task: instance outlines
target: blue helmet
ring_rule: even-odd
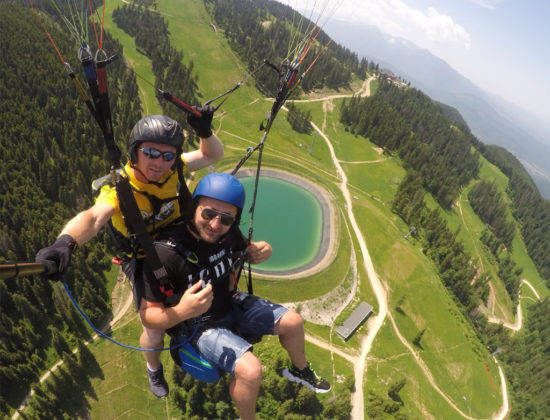
[[[244,207],[245,199],[245,192],[243,184],[236,178],[234,176],[227,173],[210,173],[200,180],[195,189],[193,195],[193,200],[201,196],[213,198],[236,206],[240,211]]]

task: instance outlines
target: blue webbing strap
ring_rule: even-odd
[[[176,349],[185,344],[191,340],[195,334],[198,328],[198,323],[195,327],[195,329],[189,338],[188,337],[185,341],[174,346],[160,349],[149,349],[132,346],[120,343],[115,340],[111,337],[105,334],[96,327],[93,324],[83,311],[79,306],[75,299],[72,295],[66,283],[67,282],[63,282],[63,286],[70,299],[75,307],[85,320],[94,331],[101,336],[122,347],[142,351],[164,351],[169,350]]]

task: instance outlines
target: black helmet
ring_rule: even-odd
[[[181,153],[184,139],[181,127],[176,121],[169,117],[161,115],[149,115],[136,123],[133,129],[128,142],[128,152],[132,162],[137,162],[137,149],[142,142],[151,142],[175,146],[178,153]]]

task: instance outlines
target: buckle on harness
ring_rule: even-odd
[[[167,296],[173,296],[174,293],[173,289],[169,288],[167,288],[164,286],[160,286],[160,291]]]

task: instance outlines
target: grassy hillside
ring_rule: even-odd
[[[421,245],[415,238],[404,239],[410,228],[391,211],[391,201],[405,172],[398,158],[382,154],[369,140],[351,135],[339,122],[340,99],[296,104],[301,108],[311,111],[313,121],[327,136],[346,175],[352,196],[352,210],[365,240],[376,271],[386,290],[389,314],[375,338],[367,359],[364,385],[365,417],[376,417],[371,395],[380,395],[386,399],[392,383],[405,379],[406,383],[398,395],[399,412],[411,418],[463,418],[465,414],[474,418],[490,418],[503,404],[497,366],[437,274],[437,270],[423,252]],[[315,182],[327,191],[336,210],[337,253],[331,265],[321,272],[302,279],[255,278],[255,293],[278,302],[299,302],[321,297],[339,286],[347,290],[356,270],[357,292],[352,301],[338,317],[335,327],[363,300],[373,305],[375,314],[381,310],[363,264],[357,238],[351,229],[338,174],[327,143],[317,133],[299,134],[292,130],[282,110],[265,144],[263,167],[285,170]],[[103,339],[90,345],[100,367],[92,376],[87,400],[90,417],[99,419],[176,418],[180,415],[173,399],[158,400],[149,392],[142,354],[118,347]],[[168,20],[172,44],[184,52],[184,60],[192,60],[204,102],[230,88],[244,77],[244,67],[228,46],[222,33],[213,27],[202,0],[158,0],[157,10]],[[251,85],[242,85],[215,114],[214,127],[225,147],[225,157],[214,168],[219,171],[232,169],[248,147],[257,144],[262,133],[257,129],[272,104]],[[460,227],[460,238],[480,269],[491,274],[495,296],[495,306],[485,310],[503,321],[514,322],[515,310],[493,266],[490,255],[478,238],[484,225],[469,206],[467,195],[471,185],[463,191],[458,204],[444,216],[454,231]],[[116,0],[107,3],[105,27],[123,44],[125,57],[137,73],[145,114],[159,112],[151,82],[150,60],[135,51],[133,40],[112,23],[111,12],[123,2]],[[307,351],[317,370],[333,384],[333,391],[319,400],[324,403],[344,388],[346,379],[354,378],[354,364],[333,352],[308,343]],[[370,329],[368,324],[345,344],[329,326],[306,322],[306,331],[330,343],[335,349],[356,357]],[[514,243],[513,258],[524,270],[523,274],[542,296],[550,295],[529,258],[518,234]],[[141,328],[135,314],[131,310],[113,332],[114,339],[136,346]],[[480,174],[480,179],[495,180],[504,194],[508,179],[495,167],[483,159]],[[261,358],[272,346],[278,346],[276,339],[266,339],[255,348]],[[165,353],[163,359],[171,387],[174,367]],[[521,305],[528,305],[533,296],[529,288],[523,286]],[[246,164],[246,168],[256,168],[255,155]]]

